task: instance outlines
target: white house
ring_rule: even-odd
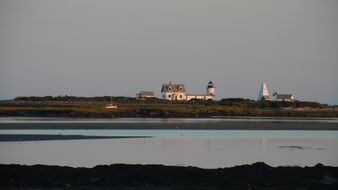
[[[213,99],[213,98],[215,95],[215,87],[212,81],[210,81],[207,86],[207,93],[205,94],[190,94],[186,93],[186,90],[184,84],[172,84],[171,82],[168,84],[163,84],[162,87],[161,91],[162,95],[162,98],[168,100],[183,100],[187,101],[193,99],[197,99],[206,100]]]
[[[168,84],[163,84],[162,87],[161,91],[162,95],[162,98],[168,100],[186,100],[186,92],[184,84],[172,84],[171,82]]]

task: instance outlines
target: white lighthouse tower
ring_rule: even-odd
[[[211,81],[210,81],[207,86],[207,95],[215,96],[215,86],[213,82]]]

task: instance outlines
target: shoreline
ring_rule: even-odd
[[[113,139],[132,138],[152,138],[149,136],[95,136],[75,135],[45,135],[25,134],[0,134],[0,142],[13,142],[32,141],[42,141],[61,140],[82,140],[101,139]]]
[[[124,190],[131,189],[139,190],[150,189],[210,189],[210,190],[227,188],[232,189],[256,189],[260,190],[273,189],[336,189],[338,186],[338,167],[323,166],[321,163],[314,166],[308,167],[288,166],[272,167],[260,162],[249,165],[244,165],[226,168],[210,169],[204,169],[193,167],[154,165],[131,165],[125,164],[99,165],[92,168],[78,168],[58,166],[34,165],[31,166],[10,164],[10,165],[0,164],[0,189],[84,189],[95,190],[118,189]]]
[[[214,122],[180,123],[97,123],[93,122],[87,123],[50,123],[46,122],[40,123],[0,123],[0,130],[13,129],[59,129],[63,130],[72,129],[146,129],[185,129],[208,130],[338,130],[338,123],[327,123],[305,122],[295,122],[267,121],[263,122],[259,121],[255,122],[245,121],[228,121],[224,122]]]
[[[123,97],[117,97],[114,99],[117,109],[105,109],[109,101],[103,97],[84,98],[76,97],[62,99],[49,97],[20,97],[10,101],[0,101],[0,117],[14,116],[33,117],[47,117],[98,118],[132,118],[136,117],[155,118],[208,118],[230,116],[230,117],[237,116],[245,117],[249,116],[266,117],[320,117],[333,118],[338,117],[338,107],[314,102],[302,102],[298,101],[292,102],[262,102],[246,99],[224,99],[217,101],[170,101],[159,99],[139,101],[134,98]]]

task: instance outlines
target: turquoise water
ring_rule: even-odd
[[[0,130],[0,134],[23,134],[66,135],[76,135],[99,136],[133,136],[137,137],[144,136],[148,136],[162,138],[175,138],[179,137],[184,138],[188,138],[192,137],[197,138],[310,138],[315,139],[319,138],[330,139],[338,139],[338,131],[322,131],[290,130],[136,130],[132,129],[124,130],[95,130],[91,129],[85,130],[80,129],[76,130],[51,130],[47,129],[41,130],[36,130]]]

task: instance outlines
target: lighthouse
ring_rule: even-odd
[[[207,95],[215,96],[215,86],[213,82],[211,81],[210,81],[207,86]]]

